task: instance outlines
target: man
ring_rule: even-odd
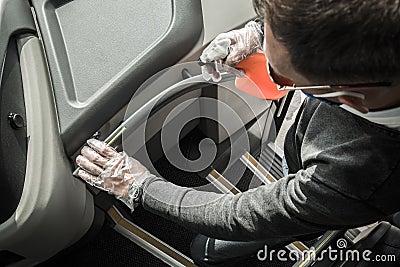
[[[255,8],[264,21],[264,46],[271,77],[281,89],[300,89],[313,99],[309,99],[298,115],[296,121],[287,134],[284,151],[290,174],[271,185],[265,185],[234,196],[199,191],[174,185],[149,173],[140,163],[124,154],[120,154],[99,141],[90,140],[77,159],[78,164],[88,171],[81,171],[80,175],[84,180],[97,183],[120,198],[132,208],[137,203],[141,203],[145,209],[165,217],[212,238],[252,242],[223,242],[210,253],[195,257],[197,264],[220,264],[230,257],[240,258],[244,254],[254,253],[265,244],[270,245],[291,241],[326,230],[350,228],[371,223],[399,210],[400,196],[400,85],[400,2],[392,0],[344,0],[330,1],[254,0]],[[239,37],[231,40],[230,45],[237,48]],[[233,255],[225,250],[240,247]],[[243,55],[248,55],[254,49],[248,49]],[[195,242],[197,246],[204,238]]]

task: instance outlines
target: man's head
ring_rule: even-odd
[[[400,0],[313,0],[253,0],[257,12],[265,20],[266,50],[267,58],[275,70],[281,75],[292,79],[298,85],[337,85],[380,82],[391,82],[395,85],[399,83],[400,67]],[[378,96],[382,97],[382,90],[374,89],[367,90],[371,95],[370,99],[358,104],[366,105],[366,108],[384,108],[399,103],[375,103]]]

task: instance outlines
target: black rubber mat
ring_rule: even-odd
[[[22,260],[26,258],[11,252],[7,251],[0,251],[0,266],[6,266],[8,265]]]
[[[163,267],[168,266],[160,260],[112,229],[107,223],[94,239],[83,245],[79,249],[67,254],[61,254],[39,265],[41,267],[64,266],[95,266],[99,267],[118,266],[148,266]]]

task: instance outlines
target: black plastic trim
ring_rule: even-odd
[[[11,37],[8,46],[3,75],[1,82],[0,97],[0,160],[0,186],[1,190],[0,197],[0,201],[2,207],[0,210],[0,224],[6,221],[15,211],[18,206],[22,193],[25,180],[25,175],[27,156],[27,142],[26,115],[19,58],[17,45],[15,39]],[[12,124],[9,117],[10,114],[17,114],[22,120],[22,127],[16,129],[12,127]]]

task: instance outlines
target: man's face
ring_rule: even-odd
[[[383,109],[400,105],[400,88],[384,87],[380,87],[378,88],[350,88],[343,90],[326,89],[302,90],[306,93],[311,94],[322,94],[341,91],[347,91],[359,93],[365,95],[365,100],[350,96],[345,96],[330,98],[328,99],[331,101],[348,105],[365,114],[370,109]],[[268,24],[264,22],[264,33],[265,37],[264,44],[264,52],[268,61],[274,72],[280,76],[290,80],[297,86],[330,85],[328,84],[319,84],[309,80],[296,70],[294,68],[291,62],[290,55],[285,46],[275,38]]]

